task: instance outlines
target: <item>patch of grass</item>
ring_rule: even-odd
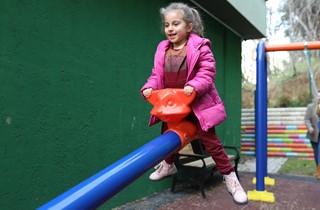
[[[278,173],[283,174],[297,175],[312,176],[316,173],[316,166],[314,160],[307,160],[296,158],[288,158],[288,160],[286,161],[278,172]]]

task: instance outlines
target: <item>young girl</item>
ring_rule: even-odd
[[[204,28],[198,12],[194,9],[183,3],[171,3],[170,5],[160,10],[161,16],[163,21],[165,34],[168,40],[160,42],[155,53],[154,64],[151,75],[148,79],[147,83],[141,88],[141,92],[144,97],[148,98],[153,90],[168,88],[183,88],[186,95],[190,95],[194,91],[196,91],[196,98],[192,105],[192,113],[185,118],[197,125],[198,131],[198,136],[200,136],[208,154],[210,154],[217,165],[218,170],[224,177],[228,190],[232,194],[234,201],[238,204],[244,204],[248,202],[247,196],[240,184],[235,173],[232,165],[215,131],[215,127],[226,119],[226,115],[224,106],[215,87],[214,82],[216,72],[215,65],[215,61],[211,49],[211,42],[207,39],[203,38],[203,32]],[[174,154],[161,162],[160,166],[149,177],[151,180],[156,181],[175,174],[177,170],[173,162],[174,158]],[[153,125],[161,120],[151,115],[149,126]],[[167,125],[163,122],[162,133],[166,130]]]
[[[307,129],[307,132],[306,137],[309,139],[313,149],[314,155],[314,159],[316,164],[317,170],[315,177],[320,180],[320,145],[319,141],[320,137],[319,135],[320,125],[320,111],[319,107],[320,97],[320,92],[318,92],[317,97],[313,102],[307,106],[307,109],[304,118]],[[316,103],[316,100],[318,100],[318,103]]]

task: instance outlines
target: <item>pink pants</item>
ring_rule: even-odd
[[[190,115],[186,117],[186,120],[190,121],[196,124],[197,126],[197,135],[201,138],[202,142],[205,147],[206,151],[209,155],[211,155],[217,166],[218,171],[223,175],[227,175],[234,171],[234,169],[224,149],[222,144],[217,135],[215,131],[215,127],[214,127],[210,129],[206,132],[201,129],[200,125],[198,120],[192,112]],[[169,156],[164,160],[169,164],[171,164],[174,162],[174,158],[175,154],[173,154]],[[165,122],[162,125],[162,134],[166,129],[167,131],[167,126]]]

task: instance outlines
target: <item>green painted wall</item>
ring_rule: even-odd
[[[151,106],[140,98],[139,90],[149,76],[153,62],[153,57],[157,43],[165,37],[160,33],[159,7],[166,5],[169,1],[91,0],[58,0],[54,1],[44,0],[2,0],[0,10],[0,140],[1,175],[0,184],[0,201],[2,209],[34,209],[43,204],[153,139],[159,135],[159,125],[148,129],[147,124]],[[240,146],[241,78],[241,45],[240,40],[215,21],[204,15],[207,30],[206,34],[213,42],[213,49],[217,62],[217,72],[216,85],[226,105],[228,116],[228,120],[218,128],[219,136],[224,143]],[[171,180],[154,183],[148,181],[148,173],[140,178],[105,204],[101,209],[108,209],[168,188]]]

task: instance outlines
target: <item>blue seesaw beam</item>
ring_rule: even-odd
[[[168,156],[169,155],[177,151],[181,145],[181,141],[179,135],[173,131],[169,131],[156,138],[133,152],[114,163],[96,174],[79,184],[64,193],[38,208],[38,210],[57,209],[73,209],[95,209],[100,206],[109,199],[130,184]]]

